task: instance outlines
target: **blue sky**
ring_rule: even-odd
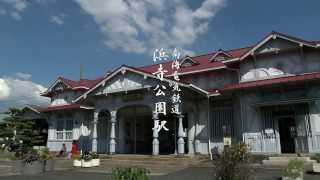
[[[227,49],[243,47],[253,45],[272,30],[283,32],[309,40],[320,40],[319,24],[320,12],[320,1],[316,0],[303,1],[299,0],[270,0],[266,1],[240,0],[160,0],[156,1],[148,0],[138,0],[131,4],[130,1],[114,0],[28,0],[0,0],[0,105],[6,104],[5,106],[25,103],[31,101],[41,101],[37,96],[38,92],[49,85],[56,77],[61,76],[73,79],[79,79],[79,66],[83,63],[85,78],[94,78],[102,75],[107,71],[115,68],[122,64],[138,66],[152,63],[151,51],[155,48],[169,48],[178,47],[190,54],[200,54],[216,50],[220,48]],[[18,91],[19,87],[31,88],[32,94]],[[24,97],[28,97],[21,101]]]

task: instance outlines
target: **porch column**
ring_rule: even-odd
[[[189,155],[193,155],[195,153],[194,146],[194,141],[195,129],[195,125],[194,120],[195,122],[195,115],[193,111],[191,114],[190,112],[190,118],[188,118],[188,127],[189,127],[187,131],[188,135],[188,153]]]
[[[116,120],[117,116],[116,118],[117,111],[112,111],[110,112],[111,116],[111,125],[110,136],[109,149],[109,153],[111,154],[115,154],[116,145],[115,136],[115,132]]]
[[[184,138],[183,123],[183,118],[184,116],[180,114],[181,115],[178,115],[179,120],[178,131],[178,155],[183,155],[185,153],[184,146],[185,145]]]
[[[153,148],[152,153],[154,156],[157,155],[159,155],[159,143],[158,136],[158,132],[157,128],[153,128],[153,139],[152,144]],[[155,125],[156,121],[159,121],[158,114],[159,113],[153,113],[153,120]]]
[[[195,124],[195,141],[194,139],[195,152],[196,154],[200,154],[200,146],[199,133],[200,135],[199,131],[200,133],[199,128],[199,120],[197,120]]]
[[[97,152],[97,142],[98,144],[97,139],[97,131],[98,115],[99,113],[98,112],[94,112],[93,124],[93,128],[92,141],[92,152]]]

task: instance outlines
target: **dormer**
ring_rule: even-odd
[[[56,93],[60,93],[66,90],[67,89],[71,89],[72,87],[68,84],[64,78],[59,77],[47,90],[47,91],[41,94],[44,96],[50,97],[52,93],[53,94]]]
[[[221,49],[220,49],[210,58],[210,62],[215,61],[224,61],[229,59],[232,58],[232,55],[225,51]]]
[[[51,99],[51,106],[64,105],[69,104],[75,97],[75,92],[72,87],[72,84],[66,79],[60,77],[47,89],[48,90],[40,95],[44,96],[52,98]]]
[[[182,59],[180,63],[181,65],[179,66],[184,67],[188,67],[199,64],[198,62],[194,60],[189,56],[188,55],[186,56]]]

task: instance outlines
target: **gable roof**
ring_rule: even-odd
[[[194,73],[201,72],[218,69],[222,69],[226,68],[226,65],[222,62],[218,61],[214,61],[210,62],[210,58],[211,58],[218,52],[213,52],[207,54],[190,57],[191,59],[199,63],[192,66],[186,67],[181,67],[178,72],[179,75],[189,74]],[[251,47],[244,47],[246,48],[242,48],[229,50],[225,51],[232,56],[232,59],[238,58],[240,57],[247,52],[250,48]],[[156,72],[159,67],[159,64],[155,64],[146,66],[138,68],[140,69],[151,73]],[[168,70],[167,76],[172,76],[174,72],[174,71],[171,67],[171,65],[172,61],[164,61],[162,64],[164,69]]]
[[[27,104],[22,110],[24,110],[28,109],[38,114],[40,114],[41,107],[36,105]]]
[[[82,79],[78,81],[76,81],[64,78],[61,78],[63,82],[64,82],[69,85],[72,89],[90,89],[92,87],[102,79],[103,78],[100,78],[92,80],[86,79]]]
[[[157,76],[147,71],[139,69],[140,68],[131,67],[126,65],[122,65],[111,73],[109,74],[103,79],[89,90],[80,96],[75,100],[72,102],[79,102],[81,99],[85,99],[87,96],[89,94],[99,87],[102,86],[104,86],[106,82],[119,73],[124,73],[127,71],[128,71],[142,75],[146,77],[149,77],[154,79],[158,79]],[[199,92],[207,94],[207,92],[198,87],[195,86],[195,85],[184,83],[180,81],[176,81],[172,79],[168,78],[164,78],[163,82],[164,81],[169,83],[173,82],[176,82],[180,85],[178,86],[190,88]]]
[[[219,49],[210,59],[210,61],[212,61],[218,56],[221,54],[222,54],[228,57],[228,58],[232,58],[232,55],[225,51],[221,49]]]
[[[190,61],[194,64],[192,65],[199,64],[198,62],[194,60],[189,56],[188,55],[184,57],[180,62],[180,63],[182,67],[185,62],[186,61]]]
[[[60,82],[64,84],[69,88],[73,90],[77,90],[80,89],[84,90],[88,90],[94,86],[96,84],[104,78],[99,78],[92,80],[86,79],[82,79],[78,81],[68,79],[61,77],[60,77],[44,92],[40,94],[43,96],[51,96],[51,94],[52,88],[56,86]]]
[[[273,38],[279,38],[305,46],[319,48],[320,46],[320,41],[309,41],[298,38],[282,33],[273,31],[254,46],[235,49],[227,50],[220,50],[206,54],[195,56],[188,56],[180,61],[182,62],[187,59],[191,59],[193,61],[197,63],[192,66],[181,67],[177,74],[181,75],[192,74],[202,72],[227,68],[227,63],[236,61],[240,61],[244,59],[253,53],[257,49]],[[104,76],[100,78],[92,80],[88,80],[84,79],[79,81],[76,81],[60,77],[57,80],[51,87],[53,87],[56,83],[59,80],[72,89],[82,89],[86,91],[78,98],[74,101],[76,102],[84,97],[116,74],[125,69],[137,73],[152,77],[156,77],[152,73],[156,72],[159,68],[159,64],[154,64],[141,67],[132,67],[124,65],[121,66],[112,72],[108,73]],[[168,71],[166,74],[166,81],[174,81],[170,78],[173,76],[174,71],[171,66],[172,61],[164,61],[162,64],[164,69]],[[213,92],[203,90],[191,84],[180,82],[182,85],[207,94],[213,93],[218,95],[218,91],[214,90]],[[222,53],[230,57],[228,60],[222,61],[210,61],[213,57],[217,56]],[[46,96],[48,91],[42,94],[42,95]]]
[[[262,46],[269,41],[269,40],[278,38],[286,40],[300,45],[300,46],[317,47],[317,45],[316,41],[308,41],[295,37],[283,33],[275,32],[277,31],[272,31],[272,32],[265,37],[265,38],[260,41],[254,46],[241,56],[240,59],[241,60],[245,59],[245,58],[254,53],[254,51],[261,47]]]

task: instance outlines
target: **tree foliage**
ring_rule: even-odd
[[[7,115],[0,124],[0,138],[4,139],[8,143],[20,142],[22,141],[24,146],[29,147],[33,147],[33,146],[43,142],[43,138],[40,134],[40,132],[36,125],[34,120],[31,120],[23,118],[21,110],[16,108],[10,108],[5,114]]]

